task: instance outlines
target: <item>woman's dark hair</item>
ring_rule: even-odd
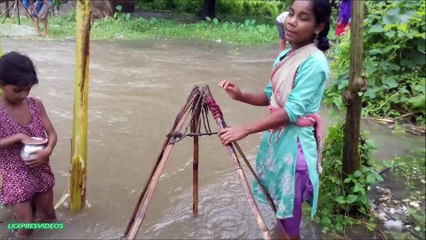
[[[325,51],[329,49],[330,47],[329,40],[327,37],[330,27],[330,26],[331,4],[330,4],[329,0],[312,0],[313,5],[313,9],[316,20],[316,23],[319,24],[324,23],[325,25],[324,29],[316,36],[317,42],[318,40],[317,46],[320,50]]]
[[[12,51],[0,57],[0,80],[3,85],[13,85],[23,87],[33,85],[38,83],[38,80],[34,65],[30,58],[26,56],[16,52]]]

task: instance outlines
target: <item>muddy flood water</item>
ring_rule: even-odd
[[[59,221],[65,224],[62,230],[34,232],[33,237],[47,239],[116,239],[122,236],[142,188],[150,173],[168,131],[194,85],[209,85],[213,95],[221,107],[227,122],[230,126],[254,120],[269,113],[267,108],[258,108],[236,103],[216,86],[221,79],[235,80],[243,90],[262,91],[268,80],[273,60],[277,53],[277,45],[244,47],[212,42],[189,41],[93,41],[91,47],[90,72],[87,207],[80,214],[71,214],[66,204],[56,208]],[[192,140],[188,138],[176,144],[152,200],[145,220],[139,232],[138,238],[175,239],[250,239],[261,238],[257,225],[228,155],[216,136],[201,137],[200,143],[199,184],[199,217],[192,216]],[[38,71],[39,83],[30,94],[41,98],[58,134],[58,144],[50,161],[56,178],[55,203],[68,191],[70,143],[72,129],[75,59],[75,41],[33,41],[10,39],[2,39],[3,52],[14,50],[29,55],[33,60]],[[388,129],[380,126],[364,124],[363,129],[369,131],[371,137],[379,148],[374,155],[380,159],[390,159],[425,146],[424,138],[391,133]],[[248,137],[239,143],[250,161],[254,163],[261,134]],[[301,232],[305,239],[321,239],[321,228],[305,217]],[[278,237],[273,213],[267,205],[259,205],[272,237]],[[2,207],[0,231],[4,234],[8,222],[13,220],[9,209]],[[322,112],[327,127],[330,123],[325,107]],[[212,130],[217,131],[216,125],[211,121]]]

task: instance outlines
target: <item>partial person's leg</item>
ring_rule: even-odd
[[[281,219],[281,223],[291,240],[292,239],[300,239],[300,230],[302,219],[302,205],[304,200],[303,195],[305,191],[307,181],[309,181],[309,177],[306,170],[306,175],[304,173],[305,171],[296,171],[295,178],[295,194],[294,198],[293,217],[284,219]]]
[[[53,204],[53,190],[51,189],[46,192],[39,193],[35,194],[34,199],[38,215],[39,218],[41,222],[46,222],[55,221],[56,219],[56,215]]]
[[[48,17],[47,16],[43,19],[44,23],[44,32],[43,30],[44,35],[47,35],[48,33]]]
[[[31,200],[23,202],[21,202],[13,205],[12,209],[13,207],[14,214],[16,218],[17,223],[32,223],[33,221],[33,213],[31,205]],[[17,230],[16,235],[18,237],[26,236],[30,235],[32,230],[30,229],[21,229]]]

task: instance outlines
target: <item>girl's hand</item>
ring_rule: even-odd
[[[31,168],[36,167],[45,162],[49,159],[49,157],[52,153],[52,151],[47,148],[34,152],[31,156],[32,156],[31,160],[25,161],[25,165],[29,166]]]
[[[242,96],[242,94],[238,86],[236,85],[232,82],[228,80],[224,80],[219,83],[219,87],[223,88],[230,97],[235,100],[240,100]]]
[[[248,135],[248,131],[245,128],[241,127],[235,127],[231,128],[227,128],[221,129],[218,133],[218,135],[223,145],[227,145],[234,141],[236,141],[244,138]]]
[[[17,135],[16,133],[16,138],[18,142],[27,143],[25,142],[29,142],[33,139],[31,137],[22,133],[18,133]]]

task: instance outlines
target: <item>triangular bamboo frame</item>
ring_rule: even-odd
[[[128,224],[123,237],[127,239],[134,239],[136,236],[146,215],[149,203],[153,195],[160,177],[164,169],[168,158],[176,142],[176,137],[173,133],[179,132],[182,128],[188,116],[192,111],[191,130],[191,134],[194,138],[193,187],[193,213],[198,214],[198,138],[201,124],[200,115],[203,109],[210,110],[217,124],[220,129],[227,127],[220,109],[213,98],[211,93],[209,87],[206,85],[201,87],[195,86],[188,98],[186,103],[182,108],[178,114],[170,132],[163,144],[163,148],[159,155],[148,180],[145,184]],[[271,239],[269,232],[253,196],[251,192],[250,187],[234,147],[235,146],[240,154],[255,177],[257,181],[259,181],[253,169],[246,158],[237,142],[225,146],[227,151],[233,162],[234,167],[242,185],[250,206],[254,214],[260,231],[264,239]],[[260,184],[262,190],[265,194],[274,212],[277,211],[269,195],[262,185]],[[284,232],[285,239],[289,239],[288,235]]]

